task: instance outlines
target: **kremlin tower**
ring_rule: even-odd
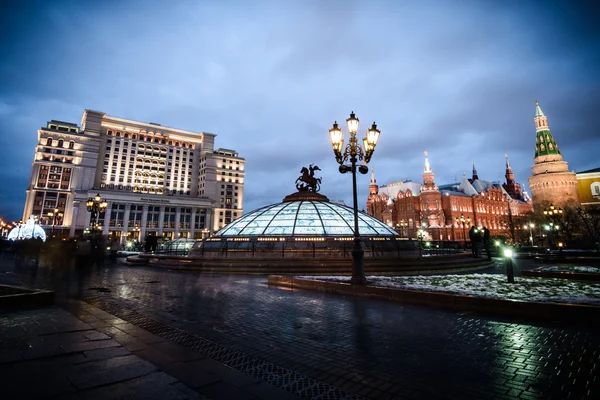
[[[534,206],[544,207],[549,203],[562,207],[571,203],[579,204],[579,197],[575,172],[569,172],[568,167],[568,163],[564,161],[558,146],[549,130],[547,118],[543,113],[539,105],[536,100],[536,114],[534,119],[536,126],[536,139],[534,164],[532,167],[532,176],[528,179]],[[509,165],[507,160],[507,175]]]

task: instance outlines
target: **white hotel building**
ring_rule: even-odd
[[[142,240],[150,233],[171,239],[180,238],[201,238],[219,229],[242,215],[245,163],[235,150],[214,149],[215,134],[193,132],[109,116],[102,112],[85,110],[80,125],[53,120],[38,131],[38,140],[23,216],[24,222],[33,214],[46,230],[61,231],[63,236],[76,236],[90,226],[90,213],[86,208],[86,201],[98,193],[108,204],[106,212],[100,215],[99,222],[105,235],[123,242],[126,238]],[[56,208],[63,218],[49,217]]]

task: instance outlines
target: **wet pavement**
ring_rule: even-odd
[[[383,301],[269,287],[264,276],[212,275],[171,271],[146,267],[109,266],[95,269],[87,277],[57,282],[59,290],[73,293],[73,284],[81,281],[85,301],[158,335],[166,335],[183,346],[195,346],[233,368],[252,375],[258,359],[264,363],[262,368],[276,377],[264,378],[290,391],[290,385],[318,385],[340,389],[319,398],[338,398],[357,396],[375,399],[411,399],[458,398],[463,399],[600,398],[597,368],[600,356],[600,330],[595,327],[543,324],[407,305]],[[28,278],[33,285],[42,285],[43,273],[40,269],[37,276]],[[2,280],[27,278],[4,271]],[[296,387],[304,397],[318,397],[319,393],[303,391]],[[500,263],[490,271],[500,272]],[[529,268],[529,263],[518,267]]]

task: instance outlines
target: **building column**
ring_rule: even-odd
[[[175,227],[174,238],[175,239],[179,238],[180,226],[181,207],[176,207],[175,223]]]
[[[148,211],[148,205],[143,205],[143,210],[141,222],[140,233],[140,241],[144,240],[146,236],[146,230]]]
[[[214,208],[210,208],[208,209],[207,210],[207,215],[209,222],[208,228],[209,230],[209,236],[213,234],[213,232],[217,232],[216,231],[214,227],[215,221],[215,210]]]
[[[32,189],[31,190],[27,190],[26,201],[22,218],[24,222],[32,213],[34,200],[36,191]]]
[[[75,232],[78,216],[80,206],[80,202],[78,201],[74,201],[73,203],[72,210],[71,223],[69,233],[69,237],[73,237],[75,236]]]
[[[197,209],[196,207],[192,207],[192,209],[190,221],[190,238],[193,239],[194,239],[195,231],[195,221]]]
[[[125,244],[126,242],[128,230],[128,221],[129,223],[131,205],[130,204],[126,204],[125,206],[125,210],[123,222],[123,225],[121,233],[121,244]]]
[[[160,206],[159,214],[158,229],[158,236],[161,237],[163,236],[164,216],[165,216],[165,206]]]
[[[109,232],[109,228],[111,215],[112,211],[112,206],[113,202],[111,201],[107,203],[107,207],[105,211],[104,223],[103,228],[103,236],[107,236]]]
[[[85,212],[83,230],[84,230],[90,227],[91,217],[91,213],[85,208],[84,210]]]

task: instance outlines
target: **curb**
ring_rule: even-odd
[[[19,308],[32,307],[49,306],[53,304],[55,294],[53,291],[41,290],[34,290],[16,286],[4,285],[0,285],[0,288],[7,288],[19,291],[20,293],[6,295],[0,296],[0,308]]]
[[[559,303],[528,302],[517,300],[510,300],[458,295],[438,292],[430,292],[371,286],[360,286],[347,283],[323,281],[275,275],[269,275],[268,284],[300,289],[313,290],[330,293],[388,300],[412,304],[473,311],[494,314],[550,320],[589,321],[593,318],[600,319],[600,307],[595,306]]]

